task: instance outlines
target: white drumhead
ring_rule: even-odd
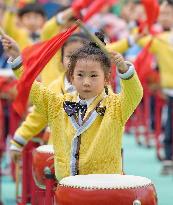
[[[54,154],[54,152],[53,145],[43,145],[38,147],[35,149],[39,152],[44,153],[50,153]]]
[[[65,186],[78,188],[97,189],[116,189],[135,188],[142,187],[151,185],[152,183],[150,179],[144,177],[138,176],[129,175],[109,174],[90,174],[88,175],[82,175],[70,176],[62,179],[59,183],[60,185]]]

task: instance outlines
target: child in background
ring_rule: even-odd
[[[90,43],[73,53],[70,58],[68,70],[69,78],[76,89],[76,93],[70,93],[63,95],[58,95],[45,88],[41,83],[35,81],[32,86],[30,94],[33,103],[37,108],[38,112],[42,113],[48,120],[52,135],[54,151],[55,173],[58,180],[70,175],[100,173],[115,173],[122,174],[121,153],[122,138],[124,127],[126,122],[141,100],[143,94],[142,87],[135,72],[132,64],[125,62],[120,54],[116,53],[110,53],[111,61],[101,50],[95,43],[91,42]],[[111,62],[116,64],[118,74],[121,78],[122,90],[120,94],[115,94],[111,92],[104,91],[109,81]],[[4,36],[3,41],[4,48],[7,52],[14,47]],[[18,65],[12,67],[15,72],[18,77],[22,72],[22,68],[18,68],[21,63],[19,60]],[[103,36],[99,39],[103,40]]]
[[[40,38],[40,33],[43,26],[46,20],[46,16],[42,6],[36,3],[34,3],[26,4],[24,7],[17,9],[16,6],[17,1],[13,0],[11,4],[11,7],[8,7],[3,20],[3,27],[6,33],[12,37],[18,43],[20,48],[22,49],[31,44],[39,40]]]
[[[47,119],[45,119],[34,107],[34,110],[28,115],[26,119],[22,124],[16,131],[14,136],[13,139],[15,141],[15,145],[13,142],[10,148],[11,152],[12,159],[15,161],[19,159],[24,145],[35,136],[39,134],[47,125],[48,124]],[[73,52],[83,46],[88,40],[87,36],[83,33],[75,33],[68,39],[62,47],[61,51],[61,55],[62,57],[61,62],[63,65],[64,69],[64,73],[63,73],[59,76],[57,80],[53,81],[49,86],[49,89],[57,94],[63,94],[67,93],[72,92],[76,89],[70,84],[67,78],[67,72],[69,60],[72,53]],[[49,143],[52,143],[52,139],[49,139]]]
[[[7,33],[12,31],[14,38],[16,35],[17,42],[19,42],[19,45],[20,49],[25,47],[29,45],[30,44],[34,43],[30,38],[28,29],[20,28],[17,26],[13,20],[15,20],[16,14],[9,11],[9,12],[6,13],[5,18]],[[41,81],[47,86],[54,80],[56,79],[64,73],[64,69],[62,65],[61,64],[61,55],[59,50],[46,66],[44,70],[39,77],[41,77]],[[54,35],[61,31],[63,28],[71,23],[68,24],[66,21],[66,25],[60,25],[58,18],[59,12],[56,16],[46,23],[44,29],[43,27],[43,32],[41,32],[41,39],[44,40],[51,38]],[[9,122],[5,125],[11,124],[13,128],[13,132],[10,132],[9,136],[12,137],[17,128],[20,124],[21,119],[15,118],[18,117],[18,116],[15,111],[14,111],[9,114],[7,113],[9,117]],[[31,14],[30,18],[32,15],[30,11],[34,8],[35,13],[37,13],[36,11],[40,12],[44,11],[41,9],[40,11],[40,7],[36,7],[32,8],[34,4],[27,4],[27,5],[19,11],[24,14],[21,15],[25,16],[24,12],[25,14]],[[52,32],[52,25],[56,25],[57,29]],[[34,26],[37,21],[33,21],[33,17],[30,24]],[[10,105],[8,103],[7,106],[7,110],[11,109]],[[18,2],[14,0],[14,5]],[[67,19],[64,16],[63,20]],[[61,15],[64,12],[62,11]],[[40,15],[39,13],[38,16]]]
[[[172,20],[173,16],[173,1],[169,0],[170,1],[167,0],[162,3],[160,7],[160,14],[158,20],[163,30],[163,32],[159,34],[154,36],[150,35],[147,36],[139,39],[138,37],[135,39],[139,40],[137,42],[140,46],[144,46],[152,40],[152,43],[150,47],[150,52],[153,53],[157,60],[158,66],[159,68],[161,88],[163,92],[167,99],[167,105],[168,107],[166,125],[165,123],[164,142],[164,148],[165,156],[163,162],[163,167],[161,171],[161,174],[166,175],[172,175],[173,171],[173,151],[172,147],[173,143],[173,127],[172,123],[173,119],[172,120],[173,106],[173,83],[172,79],[173,73],[173,62],[172,58],[173,54],[173,31],[172,33],[173,24]]]

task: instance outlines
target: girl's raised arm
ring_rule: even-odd
[[[118,53],[114,53],[114,57],[112,57],[112,59],[116,65],[118,74],[121,79],[121,92],[118,96],[120,105],[121,113],[122,124],[124,125],[128,119],[132,114],[140,102],[143,96],[143,89],[141,84],[135,71],[135,69],[133,65],[129,62],[124,61],[123,57],[119,54]]]
[[[44,115],[44,117],[48,118],[48,114],[51,109],[51,112],[54,108],[52,107],[56,107],[56,111],[58,112],[60,105],[62,101],[62,96],[58,96],[54,93],[49,90],[40,83],[36,81],[35,81],[32,86],[30,92],[30,98],[32,102],[36,107],[38,111]],[[2,44],[7,55],[11,58],[11,62],[10,63],[13,70],[17,78],[20,78],[23,72],[22,63],[22,57],[21,59],[19,48],[16,42],[11,38],[2,31],[4,30],[1,30],[1,38]]]

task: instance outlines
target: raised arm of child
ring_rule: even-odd
[[[62,96],[59,96],[57,95],[53,92],[47,89],[40,83],[36,81],[35,81],[32,86],[31,88],[30,95],[31,100],[36,107],[38,112],[42,113],[47,120],[48,118],[48,113],[50,112],[52,117],[54,117],[54,116],[51,106],[56,107],[57,112],[58,114],[58,108],[60,104],[62,101]],[[16,77],[20,78],[20,77],[22,74],[23,70],[21,66],[22,64],[22,60],[20,56],[20,52],[17,44],[14,40],[7,35],[3,33],[3,31],[2,30],[1,40],[4,48],[8,56],[14,59],[11,64],[12,69],[13,69],[16,76]]]
[[[111,55],[112,62],[116,64],[117,70],[117,72],[121,80],[121,92],[116,96],[119,96],[115,99],[119,102],[117,103],[120,107],[121,113],[120,112],[122,125],[126,125],[125,124],[128,119],[132,114],[141,100],[143,96],[143,90],[142,86],[134,69],[134,67],[130,62],[124,61],[123,56],[122,58],[121,54],[113,52],[113,53],[109,54]]]

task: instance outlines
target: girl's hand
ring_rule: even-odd
[[[13,59],[17,58],[20,54],[20,50],[17,43],[14,40],[4,33],[4,32],[0,27],[0,31],[1,41],[5,52],[8,56],[13,58]]]
[[[110,54],[111,58],[111,62],[116,65],[117,68],[120,73],[124,73],[127,72],[128,68],[126,64],[122,55],[118,53],[114,52],[111,52]]]
[[[69,20],[73,17],[74,17],[74,10],[73,12],[72,8],[69,8],[57,14],[61,20],[62,24],[64,24],[68,23]]]

